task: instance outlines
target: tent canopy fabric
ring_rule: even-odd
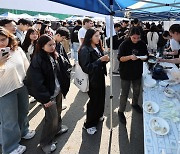
[[[115,16],[133,18],[138,18],[142,20],[169,20],[171,19],[180,20],[180,0],[164,0],[160,2],[160,0],[91,0],[87,1],[85,0],[77,1],[57,0],[49,0],[51,1],[64,4],[70,6],[98,13],[108,15],[112,14]],[[111,9],[111,4],[113,4],[113,6]]]

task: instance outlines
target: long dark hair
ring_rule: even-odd
[[[83,46],[87,46],[90,47],[91,45],[92,38],[95,33],[99,31],[97,29],[93,29],[91,28],[89,29],[88,29],[85,35],[84,40],[79,50],[80,51]],[[100,40],[99,44],[96,45],[99,49],[103,51],[101,43],[101,42]]]
[[[40,31],[40,35],[42,35],[46,33],[45,31],[46,27],[50,28],[49,27],[47,24],[43,24],[41,27]]]
[[[33,32],[37,32],[37,33],[39,37],[39,33],[37,29],[32,27],[30,28],[29,28],[26,34],[25,39],[22,45],[22,48],[26,54],[28,51],[28,49],[31,44],[31,41],[30,36]],[[34,48],[36,46],[37,40],[33,41]]]

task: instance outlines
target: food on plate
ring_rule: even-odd
[[[154,110],[150,102],[149,104],[148,102],[147,107],[147,111],[150,112],[154,112]]]
[[[166,127],[162,127],[161,129],[161,133],[164,134],[167,132],[167,128]]]
[[[167,94],[172,95],[174,94],[174,91],[168,88],[166,88],[165,91]]]
[[[152,123],[154,127],[153,127],[155,131],[157,131],[161,130],[161,128],[159,124],[155,118],[152,122]]]
[[[151,63],[156,63],[156,60],[152,59],[149,59],[148,62]]]

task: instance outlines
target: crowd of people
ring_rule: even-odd
[[[40,146],[45,153],[50,153],[56,149],[55,137],[68,131],[68,127],[62,124],[61,111],[62,113],[62,98],[66,96],[70,88],[71,68],[79,63],[83,71],[89,75],[89,88],[88,95],[90,99],[87,104],[86,119],[83,127],[91,136],[97,132],[97,126],[99,122],[104,120],[105,94],[105,75],[107,75],[106,65],[110,59],[105,48],[110,48],[110,38],[106,38],[106,27],[104,22],[93,22],[90,18],[86,18],[82,21],[78,20],[74,22],[58,22],[52,23],[48,21],[37,20],[36,23],[26,19],[20,19],[17,23],[13,20],[7,19],[0,20],[0,121],[2,137],[2,150],[3,154],[21,154],[26,150],[26,146],[20,144],[21,138],[26,139],[30,139],[34,137],[35,131],[29,129],[28,112],[29,108],[29,99],[33,97],[37,101],[41,103],[45,112],[45,122],[41,133]],[[125,20],[114,24],[115,34],[113,37],[113,65],[111,66],[114,74],[120,74],[122,92],[120,96],[120,102],[118,114],[122,124],[126,124],[126,119],[124,113],[131,84],[132,84],[133,93],[132,106],[138,113],[142,113],[142,109],[138,103],[140,92],[141,82],[143,70],[143,61],[147,60],[149,54],[159,54],[159,61],[163,62],[180,63],[179,53],[180,49],[180,24],[173,24],[168,31],[163,31],[163,25],[152,23],[142,23],[137,18],[131,21]],[[74,64],[71,64],[67,54],[68,51],[71,51],[71,57],[74,61]],[[144,58],[139,58],[141,56]]]

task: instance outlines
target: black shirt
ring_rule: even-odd
[[[133,60],[129,60],[125,62],[121,62],[120,60],[120,75],[121,79],[126,80],[136,80],[141,78],[142,77],[143,69],[143,61],[139,59],[134,61]],[[137,56],[143,56],[148,54],[147,47],[144,41],[140,41],[137,43],[136,44],[131,41],[131,39],[127,39],[120,45],[118,51],[119,49],[118,55],[118,59],[119,61],[121,57],[126,56],[132,55],[132,50],[136,49],[138,51]]]
[[[75,26],[72,31],[71,36],[71,42],[74,43],[72,42],[77,42],[78,43],[79,42],[78,37],[78,33],[79,29],[83,26]]]

